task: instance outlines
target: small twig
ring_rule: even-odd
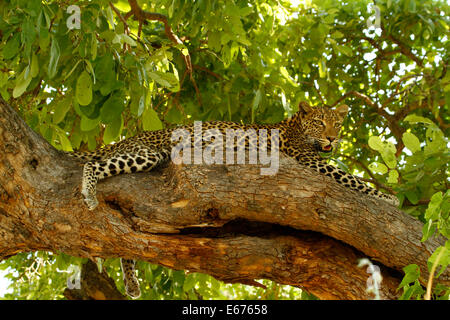
[[[168,18],[162,14],[144,11],[138,4],[136,0],[127,0],[130,5],[131,9],[126,15],[126,17],[133,15],[135,19],[139,21],[140,25],[148,20],[154,20],[162,22],[164,25],[165,33],[172,42],[177,45],[184,45],[180,39],[173,31],[171,27],[168,22]],[[196,92],[198,101],[201,105],[201,95],[195,80],[193,77],[193,69],[191,59],[191,57],[189,53],[186,54],[182,53],[182,56],[186,66],[186,70],[188,74]]]
[[[390,104],[395,98],[397,95],[401,94],[409,89],[409,86],[407,86],[402,90],[400,92],[400,85],[406,80],[417,77],[422,76],[422,74],[414,74],[412,75],[408,75],[401,78],[397,81],[397,83],[396,88],[394,92],[386,101],[382,103],[382,106],[383,108]]]
[[[415,62],[418,66],[423,67],[423,61],[413,54],[410,48],[409,48],[405,45],[398,39],[391,35],[388,35],[387,38],[388,39],[395,43],[398,46],[401,53],[409,58]]]
[[[139,40],[140,38],[140,37],[142,29],[142,23],[143,22],[139,21],[138,33],[137,37],[138,37]]]
[[[129,34],[129,28],[125,18],[121,15],[120,11],[110,2],[109,1],[109,5],[111,8],[116,14],[119,18],[124,24],[124,29],[126,34]]]
[[[183,45],[183,43],[173,31],[171,27],[168,22],[167,16],[157,13],[147,12],[140,8],[136,0],[128,0],[131,8],[130,12],[126,14],[126,16],[130,16],[130,13],[141,23],[143,23],[147,20],[154,20],[162,22],[164,24],[165,32],[168,38],[174,43],[179,45]],[[183,58],[185,62],[187,69],[190,75],[192,79],[192,67],[191,58],[189,54],[183,55]]]
[[[316,85],[316,83],[313,83],[313,87],[315,88],[317,95],[319,98],[322,104],[322,105],[326,105],[319,89]]]
[[[350,96],[354,96],[359,98],[363,100],[370,106],[374,108],[378,109],[378,107],[376,103],[372,101],[369,97],[363,94],[353,90],[346,93],[331,105],[331,107],[333,107],[340,103],[340,102],[344,100]]]
[[[368,105],[374,109],[374,111],[384,118],[387,122],[390,129],[397,142],[396,152],[396,156],[400,155],[404,147],[403,141],[402,140],[402,136],[405,130],[399,124],[399,119],[394,115],[389,114],[386,110],[378,105],[378,104],[371,100],[371,98],[363,94],[356,91],[349,91],[336,101],[331,107],[336,105],[350,96],[354,96],[365,101],[367,105]]]
[[[124,33],[128,35],[129,35],[130,31],[127,23],[123,16],[121,14],[119,10],[110,2],[109,1],[109,5],[111,8],[123,23],[124,25]],[[125,51],[129,51],[131,47],[130,46],[129,44],[125,43],[123,45],[123,50]]]
[[[205,67],[197,65],[193,65],[193,68],[196,69],[203,71],[220,80],[221,80],[225,79],[220,75],[212,71]]]
[[[413,54],[411,49],[398,39],[392,35],[387,33],[383,23],[381,23],[382,37],[382,38],[387,39],[391,41],[398,46],[401,53],[409,58],[415,62],[418,66],[423,67],[423,61]]]

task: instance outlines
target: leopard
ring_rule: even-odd
[[[396,195],[384,193],[368,185],[360,178],[330,164],[328,157],[323,157],[337,149],[340,140],[339,135],[343,123],[349,111],[349,105],[343,104],[333,108],[323,105],[312,106],[306,102],[300,102],[297,111],[292,116],[274,124],[248,124],[226,121],[210,121],[202,123],[202,130],[214,129],[224,135],[228,129],[241,130],[266,130],[271,132],[275,128],[278,133],[278,149],[281,154],[294,159],[300,164],[332,179],[345,187],[373,198],[380,199],[396,206],[400,205]],[[113,176],[126,173],[146,172],[171,159],[171,151],[177,145],[177,140],[172,138],[174,131],[181,128],[187,131],[195,148],[199,144],[205,149],[207,139],[200,140],[194,136],[194,123],[185,125],[153,131],[145,131],[137,135],[103,147],[94,151],[78,152],[68,152],[67,154],[83,162],[83,174],[81,186],[81,192],[88,210],[94,210],[98,205],[96,194],[97,181]],[[136,300],[140,295],[139,283],[135,275],[135,261],[131,259],[121,259],[121,263],[125,288],[128,295]],[[244,144],[247,151],[258,144],[258,136],[254,135],[237,141],[235,147],[239,144]],[[266,148],[271,147],[272,140],[269,136],[266,141]]]

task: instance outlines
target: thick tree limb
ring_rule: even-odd
[[[22,252],[34,250],[60,251],[74,256],[89,257],[120,257],[142,260],[175,268],[208,273],[227,282],[253,283],[254,279],[266,278],[285,284],[300,286],[321,298],[338,299],[367,299],[372,296],[365,292],[366,280],[371,275],[356,267],[358,258],[369,256],[382,268],[384,280],[381,287],[383,298],[394,298],[400,293],[395,291],[402,277],[394,271],[414,262],[421,267],[422,282],[426,283],[428,275],[426,261],[435,248],[444,243],[444,238],[431,239],[425,243],[420,243],[422,226],[420,222],[385,203],[348,190],[329,179],[300,166],[291,159],[281,158],[279,173],[273,176],[261,176],[259,167],[254,165],[216,166],[180,166],[170,165],[154,172],[119,176],[101,182],[98,186],[99,207],[92,212],[87,210],[80,194],[80,187],[82,167],[53,148],[29,128],[10,107],[0,100],[0,259]],[[448,285],[450,281],[448,269],[437,281]]]

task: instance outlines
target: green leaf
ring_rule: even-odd
[[[95,128],[99,125],[101,118],[99,117],[95,119],[91,119],[85,116],[83,116],[81,117],[80,128],[81,130],[86,132],[89,131],[93,130]]]
[[[79,149],[80,145],[82,141],[82,136],[80,130],[80,128],[75,128],[71,135],[71,144],[74,150],[75,149]]]
[[[65,117],[65,116],[70,109],[71,108],[71,104],[72,96],[68,95],[58,102],[54,108],[53,117],[53,123],[55,124],[59,124]]]
[[[420,274],[420,268],[415,264],[411,264],[403,268],[405,275],[399,286],[399,288],[401,288],[413,282],[419,278]]]
[[[149,76],[155,81],[161,85],[168,88],[172,91],[175,92],[179,91],[179,82],[178,77],[177,77],[172,73],[166,73],[158,71],[151,71],[153,72],[149,72]]]
[[[66,135],[66,134],[62,132],[58,132],[58,136],[63,150],[66,151],[73,151],[72,146],[70,141]]]
[[[369,168],[372,172],[382,174],[386,174],[388,172],[388,168],[383,164],[378,162],[372,162],[369,166]]]
[[[20,35],[19,33],[15,33],[11,39],[7,42],[3,49],[3,58],[7,60],[12,58],[19,52],[20,40]]]
[[[188,291],[195,287],[195,285],[197,282],[195,275],[196,274],[190,274],[188,275],[187,275],[184,281],[183,288],[184,291]]]
[[[50,56],[50,58],[48,68],[48,75],[51,80],[55,75],[56,75],[57,71],[58,62],[60,57],[60,48],[58,42],[54,36],[51,43]]]
[[[319,74],[320,78],[325,78],[327,74],[327,71],[326,60],[323,56],[319,61]]]
[[[405,192],[405,195],[412,204],[416,205],[420,199],[416,191],[414,190],[409,190]]]
[[[417,123],[434,124],[430,119],[420,116],[414,115],[416,114],[411,114],[404,118],[404,121],[412,123]]]
[[[27,65],[21,73],[16,80],[16,84],[13,91],[13,98],[17,98],[23,94],[26,90],[32,79],[31,75],[29,71],[29,67]],[[28,74],[28,77],[26,77],[26,74]]]
[[[76,98],[79,104],[83,106],[85,106],[91,103],[92,99],[92,81],[90,76],[88,72],[84,70],[80,75],[77,80],[76,87]]]
[[[162,123],[157,114],[152,108],[149,108],[143,112],[143,129],[146,131],[153,131],[163,129],[163,127]]]
[[[44,28],[46,27],[41,27],[39,33],[39,47],[42,53],[43,52],[47,52],[50,41],[50,35],[48,29]]]
[[[431,270],[432,264],[437,263],[437,266],[441,266],[440,270],[435,274],[435,278],[439,277],[448,267],[450,263],[450,250],[448,249],[450,246],[450,241],[448,240],[447,240],[446,244],[447,245],[438,247],[430,257],[427,262],[428,266],[428,269]],[[439,260],[437,261],[437,260],[439,256]]]
[[[399,174],[397,170],[390,170],[389,173],[388,180],[387,182],[391,184],[395,184],[398,183]]]
[[[24,45],[24,55],[29,56],[31,52],[31,47],[35,39],[36,34],[35,29],[34,22],[30,19],[26,19],[22,25],[22,30],[21,34],[22,42]]]
[[[409,0],[409,11],[413,13],[416,12],[416,5],[415,0]]]
[[[169,18],[172,18],[175,4],[175,0],[173,0],[168,9],[168,14]]]
[[[95,73],[91,63],[89,60],[83,60],[85,61],[88,72],[92,75],[93,79],[93,83],[95,84],[96,82]]]
[[[296,83],[295,82],[289,74],[289,73],[286,68],[282,66],[282,67],[279,68],[281,75],[289,81],[289,83],[296,87],[299,85]]]
[[[347,46],[337,46],[338,50],[345,55],[351,57],[353,54],[353,52],[351,48]]]
[[[384,144],[379,136],[371,136],[368,141],[368,146],[374,150],[378,151],[382,151],[384,148]]]
[[[405,291],[401,297],[400,296],[400,300],[408,300],[414,297],[418,299],[424,295],[425,291],[417,279],[411,286],[407,285],[404,287]]]
[[[392,152],[392,150],[388,148],[385,148],[380,152],[383,159],[386,164],[389,168],[393,169],[396,167],[397,163],[397,161],[394,152]]]
[[[131,106],[131,112],[135,115],[139,117],[140,117],[145,109],[145,102],[146,98],[144,94],[141,94],[143,95],[133,97],[131,103],[130,108]]]
[[[121,34],[119,35],[120,39],[120,43],[122,44],[125,43],[133,47],[137,46],[137,43],[129,36],[125,34]]]
[[[102,106],[100,111],[100,115],[103,123],[107,124],[111,124],[119,118],[125,107],[123,98],[119,95],[113,95],[109,98],[108,98]]]
[[[209,32],[208,35],[208,46],[213,50],[217,52],[220,51],[221,47],[221,32]]]
[[[106,126],[103,137],[104,144],[109,144],[114,141],[116,141],[119,137],[123,127],[123,120],[122,116],[118,116],[120,117],[115,118],[111,123]]]
[[[436,229],[436,223],[434,222],[430,219],[424,225],[422,229],[422,233],[423,235],[421,241],[422,242],[423,242],[430,238],[435,233]]]
[[[421,150],[420,143],[419,139],[412,133],[410,132],[405,132],[402,137],[402,140],[405,146],[413,153],[414,153]]]
[[[94,61],[96,59],[97,55],[98,45],[98,41],[95,35],[93,34],[92,33],[91,46],[91,52],[92,60]]]
[[[39,62],[36,54],[34,53],[33,52],[31,63],[31,68],[30,73],[31,71],[31,77],[33,78],[37,76],[39,72]]]
[[[426,132],[427,142],[424,148],[424,152],[426,156],[428,156],[432,154],[437,153],[441,151],[446,150],[447,142],[442,131],[437,127],[437,126],[433,125],[427,128]]]
[[[442,192],[436,192],[431,198],[426,211],[425,212],[425,219],[429,220],[429,219],[433,220],[433,221],[438,219],[441,211],[440,205],[441,206],[443,200],[443,196]]]
[[[255,94],[255,96],[253,100],[252,107],[253,110],[256,110],[260,103],[262,96],[261,89],[258,89]]]
[[[336,31],[332,33],[331,36],[331,37],[335,39],[339,39],[343,37],[344,35],[343,33],[339,31]]]

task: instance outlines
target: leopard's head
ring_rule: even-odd
[[[299,106],[299,114],[301,123],[302,131],[306,137],[308,143],[312,144],[318,152],[330,152],[337,147],[338,141],[338,137],[341,126],[348,112],[349,107],[346,105],[341,105],[334,109],[319,106],[315,107],[310,106],[305,102],[301,102]]]

